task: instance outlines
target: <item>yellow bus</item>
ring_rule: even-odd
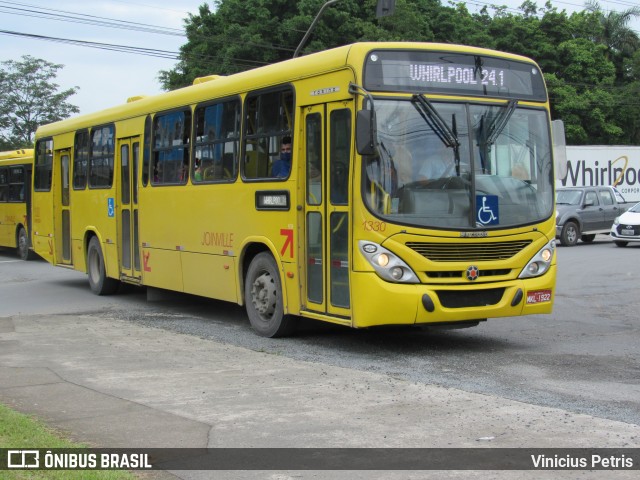
[[[40,127],[37,132],[34,172],[34,249],[49,262],[88,273],[90,288],[98,295],[113,293],[122,282],[187,293],[244,304],[253,328],[264,337],[290,334],[299,316],[357,328],[396,324],[472,326],[488,318],[548,313],[552,310],[556,272],[552,131],[546,88],[538,66],[527,58],[491,50],[444,44],[394,42],[353,44],[232,75],[198,78],[192,86],[150,97],[133,97],[124,105]]]
[[[0,152],[0,247],[15,249],[19,257],[24,260],[29,260],[32,256],[29,237],[30,227],[31,192],[31,179],[34,153],[34,149],[22,149],[18,150]]]

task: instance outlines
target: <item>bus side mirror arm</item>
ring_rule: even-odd
[[[356,144],[357,150],[360,155],[375,155],[377,148],[376,140],[377,138],[377,130],[376,115],[374,110],[365,109],[357,111],[356,124]]]

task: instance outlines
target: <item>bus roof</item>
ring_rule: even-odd
[[[346,68],[352,68],[356,72],[361,71],[367,54],[372,50],[427,50],[452,52],[499,57],[511,60],[536,64],[530,59],[517,55],[482,48],[450,44],[415,42],[362,42],[335,48],[287,60],[227,76],[210,75],[195,80],[193,85],[152,96],[132,96],[127,103],[96,112],[82,115],[39,127],[35,137],[40,138],[98,125],[173,109],[210,100],[214,98],[222,98],[257,89],[266,88]]]
[[[19,159],[32,158],[34,150],[32,149],[21,149],[19,150],[4,151],[0,152],[0,161],[19,160]]]

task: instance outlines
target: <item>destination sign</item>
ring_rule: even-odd
[[[539,69],[533,64],[493,57],[459,53],[424,51],[408,51],[387,50],[370,52],[365,63],[364,86],[368,91],[404,91],[414,93],[435,93],[498,97],[542,101],[546,101],[546,92],[542,75]]]

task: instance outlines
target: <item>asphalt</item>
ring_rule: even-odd
[[[411,382],[388,375],[311,363],[136,324],[105,315],[55,314],[0,317],[0,401],[22,412],[35,415],[73,439],[98,447],[138,448],[183,447],[340,447],[534,447],[637,448],[640,444],[640,426],[439,386]],[[216,472],[153,472],[156,478],[264,478],[279,480],[303,478],[528,478],[603,478],[602,472],[531,472],[455,473],[430,477],[424,472],[341,473],[301,472],[294,474],[267,472]],[[636,478],[634,472],[608,472],[618,478]]]

